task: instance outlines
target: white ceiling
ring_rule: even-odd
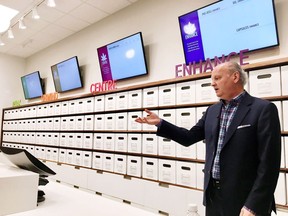
[[[7,33],[7,32],[1,34],[2,41],[4,41],[5,45],[0,47],[0,53],[8,54],[25,58],[69,36],[106,17],[137,1],[138,0],[55,0],[56,6],[55,8],[47,7],[46,2],[48,0],[0,0],[0,4],[18,10],[19,14],[13,18],[11,22],[14,39],[9,39]],[[31,9],[38,4],[37,11],[40,16],[39,20],[32,19],[32,13],[30,13]],[[20,30],[18,26],[18,20],[25,14],[24,21],[28,29]]]

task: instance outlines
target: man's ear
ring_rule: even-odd
[[[237,70],[237,72],[234,72],[232,76],[233,76],[234,83],[237,83],[240,79],[240,74]]]

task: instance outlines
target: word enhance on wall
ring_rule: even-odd
[[[189,64],[189,65],[184,64],[180,64],[175,66],[175,76],[176,78],[181,77],[188,76],[200,73],[200,74],[203,73],[212,71],[214,67],[215,67],[219,64],[230,61],[232,57],[237,57],[238,53],[234,52],[232,52],[226,57],[223,53],[221,58],[215,56],[214,59],[214,64],[213,64],[211,59],[207,58],[205,62],[202,62],[202,60],[197,64],[196,62],[190,63]],[[245,65],[250,63],[244,63],[244,59],[250,58],[249,57],[249,56],[244,54],[250,50],[248,49],[244,49],[246,50],[240,50],[239,53],[239,63],[241,65]]]

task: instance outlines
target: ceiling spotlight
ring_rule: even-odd
[[[8,30],[8,37],[9,39],[13,39],[14,37],[13,30],[12,32],[11,26]]]
[[[55,1],[53,0],[47,0],[47,6],[50,7],[55,7],[56,5]]]
[[[32,9],[32,18],[35,19],[39,19],[40,17],[37,11],[36,7]]]
[[[27,28],[24,23],[24,18],[22,17],[19,21],[19,29],[26,29]]]

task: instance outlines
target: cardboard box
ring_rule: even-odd
[[[158,105],[159,97],[159,91],[158,87],[153,87],[149,88],[144,88],[143,91],[143,107],[145,108],[154,107],[158,107],[159,103]]]
[[[125,155],[121,155],[115,154],[114,159],[114,172],[122,174],[126,174],[127,164],[127,156]]]
[[[191,162],[187,162],[177,161],[176,164],[176,174],[177,172],[176,184],[185,186],[192,187],[196,188],[196,163]]]
[[[159,181],[164,182],[166,182],[174,184],[176,183],[176,161],[172,160],[159,159]]]
[[[141,108],[142,106],[142,89],[138,89],[138,90],[129,91],[128,94],[128,108],[130,109],[137,108]]]
[[[274,67],[272,68],[262,69],[258,70],[254,70],[249,72],[249,86],[250,88],[249,93],[254,96],[259,97],[265,97],[280,96],[281,94],[281,89],[280,72],[280,68],[278,67]]]
[[[176,155],[176,143],[172,140],[166,138],[160,137],[158,137],[158,154],[164,156],[168,156],[175,157]]]
[[[206,79],[197,80],[195,81],[196,89],[196,101],[194,102],[199,103],[210,102],[214,102],[219,100],[212,86],[211,85],[211,80],[210,78],[206,78]]]
[[[126,112],[122,112],[120,113],[115,113],[115,129],[117,130],[121,130],[126,131],[128,128],[128,113]]]
[[[122,152],[127,152],[128,146],[128,135],[125,133],[119,133],[115,134],[115,151]]]
[[[93,130],[94,126],[94,115],[85,115],[84,118],[84,130]]]
[[[157,158],[153,158],[143,157],[142,160],[143,165],[142,166],[142,177],[147,179],[158,180],[158,170],[159,166],[158,164],[158,160]]]
[[[104,111],[105,109],[105,100],[104,95],[98,95],[100,96],[95,96],[94,99],[94,110],[95,112],[100,111]]]
[[[103,146],[104,141],[104,134],[100,133],[94,133],[94,136],[93,149],[103,150],[103,149],[104,144]]]
[[[116,94],[116,110],[119,110],[128,109],[128,92],[120,92]]]
[[[175,105],[176,103],[176,88],[175,84],[168,84],[170,85],[159,86],[159,106],[168,106]]]
[[[116,94],[107,94],[104,96],[105,102],[105,111],[115,110],[116,108]]]
[[[288,66],[281,66],[281,89],[282,95],[286,95],[287,97],[288,93]]]
[[[114,151],[115,149],[115,134],[113,133],[105,133],[104,136],[104,142],[103,149],[105,150]]]
[[[142,134],[134,133],[129,133],[128,136],[128,152],[137,153],[141,153],[142,147]]]
[[[103,168],[103,153],[99,152],[93,152],[92,155],[92,168],[100,170],[104,169]]]
[[[127,175],[139,177],[141,177],[142,173],[141,170],[142,172],[142,159],[141,157],[133,156],[128,155],[127,158]]]
[[[142,137],[143,142],[142,145],[142,153],[145,154],[158,155],[158,138],[156,134],[143,134]]]
[[[103,156],[103,170],[107,171],[114,172],[114,154],[112,154],[104,153]]]
[[[192,104],[195,103],[196,99],[196,87],[195,89],[196,84],[195,81],[187,81],[189,82],[185,82],[177,83],[176,86],[176,105],[188,104]]]

